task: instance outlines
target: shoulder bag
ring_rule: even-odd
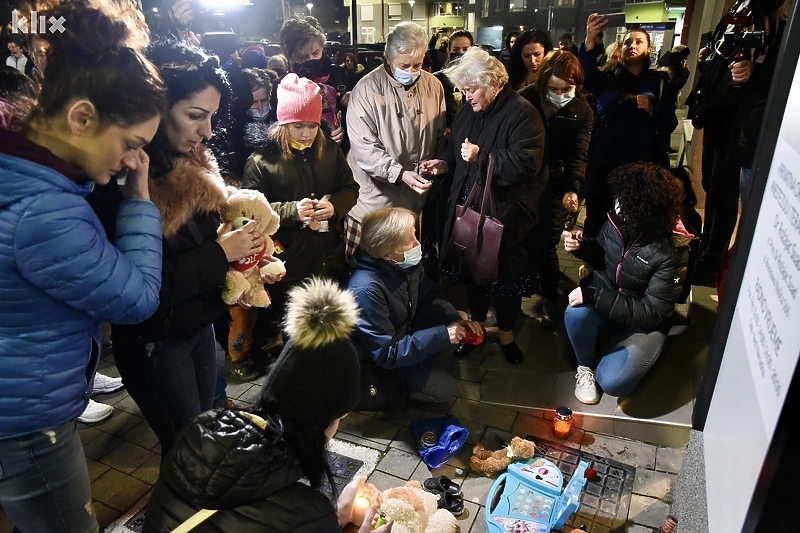
[[[457,205],[451,236],[446,248],[443,263],[449,270],[459,273],[465,280],[480,284],[491,284],[498,280],[498,270],[499,252],[504,226],[496,217],[496,208],[492,186],[494,166],[494,155],[489,153],[487,176],[483,190],[480,212],[475,211],[472,206],[473,202],[478,195],[481,187],[477,181],[473,186],[464,205]]]

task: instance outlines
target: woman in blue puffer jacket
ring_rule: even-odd
[[[102,344],[100,322],[134,323],[143,321],[157,309],[161,279],[161,244],[159,211],[149,200],[147,176],[149,160],[141,148],[154,137],[166,99],[165,88],[155,68],[137,51],[122,44],[129,33],[123,22],[113,22],[100,12],[76,1],[47,14],[50,20],[69,20],[66,31],[38,35],[48,41],[46,79],[40,93],[38,107],[18,131],[0,130],[0,504],[18,530],[79,533],[98,531],[98,523],[92,510],[89,476],[75,421],[87,405]],[[121,170],[128,170],[123,202],[116,216],[116,247],[109,243],[101,224],[84,198],[96,184],[106,184]]]

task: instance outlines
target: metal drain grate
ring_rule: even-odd
[[[597,473],[597,477],[588,480],[581,495],[581,502],[577,512],[568,521],[561,531],[568,532],[577,527],[584,525],[589,533],[609,533],[613,531],[623,531],[629,511],[636,468],[607,458],[583,452],[529,435],[525,438],[536,442],[536,457],[544,457],[556,464],[564,475],[565,486],[580,461],[586,461]]]
[[[335,452],[327,451],[327,458],[333,474],[336,487],[336,494],[340,494],[345,485],[350,482],[364,463],[363,461],[357,460]],[[332,502],[335,506],[337,497],[332,491],[327,479],[324,479],[323,485],[320,489]]]

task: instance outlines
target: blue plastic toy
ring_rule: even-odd
[[[486,526],[489,533],[547,533],[554,529],[560,529],[578,508],[580,501],[580,494],[586,482],[585,472],[589,464],[582,460],[562,493],[563,474],[555,464],[545,458],[533,458],[526,461],[512,463],[505,472],[497,479],[491,488],[487,498]]]

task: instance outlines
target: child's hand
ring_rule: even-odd
[[[335,210],[333,205],[330,201],[322,199],[316,202],[312,217],[312,219],[317,220],[327,220],[333,218],[335,215]]]
[[[304,198],[296,203],[296,208],[297,212],[296,219],[301,222],[306,222],[310,221],[314,212],[314,207],[315,201],[309,198]]]

